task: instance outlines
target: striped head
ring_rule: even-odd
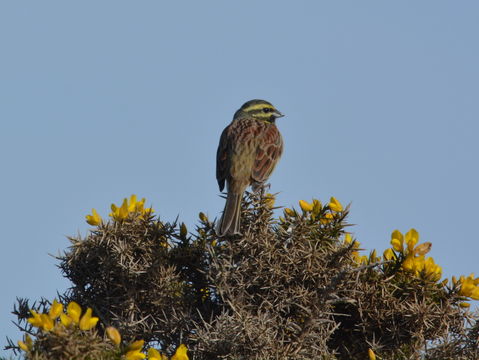
[[[242,107],[235,112],[234,119],[247,117],[256,119],[261,121],[265,121],[274,123],[277,118],[285,116],[280,112],[270,103],[264,100],[254,99],[256,100],[251,100],[242,105]]]

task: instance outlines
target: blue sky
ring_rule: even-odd
[[[278,205],[297,206],[297,200],[315,197],[327,202],[331,195],[351,206],[352,229],[364,248],[384,251],[395,228],[405,232],[414,226],[423,240],[433,242],[431,254],[447,276],[477,272],[479,197],[478,183],[479,53],[479,3],[472,1],[260,1],[227,2],[223,1],[89,1],[75,2],[47,1],[0,2],[0,139],[2,205],[0,209],[1,240],[0,265],[2,292],[0,299],[0,347],[5,345],[5,335],[19,339],[10,312],[17,296],[35,300],[43,296],[51,299],[69,286],[58,270],[53,256],[68,248],[67,236],[88,233],[84,217],[94,207],[105,217],[110,204],[134,193],[145,198],[165,220],[174,220],[177,215],[193,229],[199,210],[215,218],[223,208],[215,178],[215,154],[220,134],[241,104],[249,99],[262,98],[270,101],[287,116],[277,121],[285,142],[284,155],[270,180],[273,192],[279,192]]]

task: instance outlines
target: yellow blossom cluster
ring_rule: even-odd
[[[429,241],[418,245],[419,235],[415,229],[411,229],[404,235],[398,230],[394,230],[392,233],[390,242],[393,247],[386,250],[383,255],[385,260],[390,260],[401,261],[401,268],[406,271],[413,273],[417,277],[426,280],[439,281],[442,275],[442,268],[434,262],[434,258],[425,256],[430,250],[432,245]]]
[[[154,348],[150,348],[147,350],[147,354],[140,352],[144,344],[144,340],[138,340],[129,345],[126,350],[125,359],[128,360],[140,360],[144,359],[153,360],[168,360],[168,357]],[[182,343],[176,350],[175,354],[169,360],[189,360],[187,353],[187,347]]]
[[[87,331],[95,327],[99,319],[92,316],[92,309],[88,308],[82,316],[82,308],[75,302],[70,302],[67,306],[66,312],[65,314],[63,304],[59,303],[55,298],[48,312],[40,314],[31,309],[30,311],[32,315],[27,321],[34,327],[38,328],[46,332],[61,332],[64,328],[68,328],[72,326],[76,326],[80,328],[80,330]],[[18,341],[18,345],[22,350],[27,351],[31,350],[33,343],[32,339],[27,335],[24,341]]]
[[[144,359],[153,360],[168,360],[168,358],[165,354],[161,353],[155,348],[149,348],[146,355],[142,350],[144,346],[144,340],[137,340],[128,345],[123,349],[122,353],[126,360],[140,360]],[[106,333],[108,337],[115,345],[120,346],[121,342],[121,336],[119,332],[116,328],[110,326],[106,328]],[[185,345],[181,344],[177,349],[171,360],[188,360],[187,349]]]
[[[92,317],[92,309],[88,308],[82,317],[82,309],[76,302],[72,301],[67,306],[66,313],[63,312],[63,304],[58,303],[56,299],[53,302],[48,314],[38,314],[35,310],[30,310],[33,316],[27,321],[34,326],[46,331],[52,331],[56,326],[60,326],[68,327],[74,325],[85,331],[90,330],[95,327],[99,319],[96,317]],[[60,321],[57,321],[59,317]]]
[[[148,215],[153,212],[153,208],[144,208],[145,198],[143,198],[138,202],[136,195],[131,195],[129,202],[126,197],[120,207],[118,207],[114,204],[111,205],[112,212],[108,215],[117,221],[121,221],[127,219],[131,214],[134,216],[141,217],[146,214]]]
[[[32,316],[27,321],[33,326],[47,333],[52,332],[58,335],[65,336],[71,336],[64,330],[76,327],[83,331],[93,330],[100,318],[92,316],[92,309],[88,308],[83,314],[82,308],[75,302],[70,302],[64,312],[64,306],[55,299],[52,304],[48,312],[40,314],[34,310],[30,310]],[[110,326],[105,329],[106,335],[117,348],[120,355],[127,360],[140,360],[144,359],[153,360],[169,360],[166,355],[153,348],[148,348],[146,355],[142,350],[145,344],[144,340],[138,340],[124,346],[121,345],[122,339],[120,333],[116,328]],[[34,347],[34,341],[27,333],[22,341],[18,341],[18,347],[26,352],[32,351]],[[187,348],[183,343],[177,348],[175,353],[170,360],[188,360]]]
[[[366,264],[368,260],[367,256],[364,255],[360,255],[358,250],[360,246],[360,242],[352,239],[352,235],[350,233],[346,233],[344,239],[344,243],[348,245],[352,243],[352,250],[353,248],[352,254],[351,252],[354,261],[359,264]]]
[[[442,268],[434,262],[433,257],[424,257],[430,250],[432,245],[429,241],[418,245],[419,235],[415,229],[411,229],[404,235],[398,230],[393,231],[391,238],[391,243],[392,247],[385,250],[382,257],[377,255],[376,250],[371,251],[369,256],[359,254],[360,243],[356,240],[352,240],[351,234],[346,233],[344,239],[344,244],[352,244],[352,256],[354,261],[360,265],[367,265],[377,263],[383,261],[393,261],[400,264],[401,269],[412,273],[419,278],[436,282],[441,278],[442,272]]]
[[[141,351],[144,345],[144,340],[137,340],[127,346],[125,356],[126,360],[138,360],[145,359],[146,355]]]
[[[309,214],[314,221],[320,214],[323,209],[322,203],[317,199],[313,199],[311,203],[304,200],[299,200],[299,205],[303,213],[303,214]],[[329,210],[329,212],[323,213],[322,217],[319,219],[322,224],[327,224],[333,220],[335,216],[335,214],[343,211],[343,207],[341,203],[335,198],[331,197],[326,210]],[[294,217],[298,215],[295,209],[287,208],[284,211],[285,216]]]
[[[468,277],[464,276],[465,275],[460,276],[459,280],[453,275],[452,280],[454,286],[459,287],[458,295],[468,297],[474,300],[479,300],[479,278],[475,278],[472,272]]]
[[[154,348],[149,348],[146,355],[142,350],[144,346],[144,340],[137,340],[127,345],[122,351],[123,356],[127,360],[141,360],[145,359],[152,360],[168,360],[168,357]],[[115,345],[119,347],[121,343],[121,336],[119,332],[116,328],[110,326],[106,328],[106,333],[108,337]],[[175,354],[172,356],[170,360],[189,360],[187,353],[187,347],[182,343],[176,350]]]
[[[168,360],[168,357],[154,348],[149,348],[148,351],[148,360]],[[188,359],[187,356],[186,359]]]
[[[359,265],[366,265],[376,263],[381,261],[381,257],[376,255],[377,254],[376,250],[371,251],[369,255],[370,256],[364,255],[360,255],[359,252],[360,242],[352,239],[352,235],[350,233],[346,233],[344,239],[344,243],[348,245],[352,243],[352,250],[353,248],[352,254],[351,252],[354,261]]]
[[[124,198],[121,207],[114,204],[111,205],[111,213],[108,215],[115,220],[120,222],[131,217],[136,217],[141,218],[145,215],[149,215],[155,211],[151,208],[145,208],[144,205],[146,200],[143,198],[138,201],[136,195],[131,195],[130,199]],[[88,224],[95,226],[99,225],[102,221],[101,217],[95,209],[92,209],[92,215],[86,215],[86,220]]]

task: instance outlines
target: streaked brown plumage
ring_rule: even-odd
[[[217,152],[217,160],[216,175],[220,190],[223,191],[226,182],[227,190],[227,197],[223,214],[217,226],[217,235],[222,236],[240,234],[240,225],[241,203],[243,194],[246,188],[251,184],[254,190],[264,184],[271,174],[282,154],[283,148],[283,141],[280,133],[275,124],[276,118],[284,116],[271,104],[263,100],[252,100],[247,102],[236,112],[232,121],[222,132]]]

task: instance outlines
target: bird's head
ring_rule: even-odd
[[[242,117],[251,117],[261,121],[274,122],[277,118],[285,116],[280,112],[270,103],[264,100],[254,99],[256,100],[251,100],[242,105],[240,109],[235,113],[234,118],[235,119]]]

